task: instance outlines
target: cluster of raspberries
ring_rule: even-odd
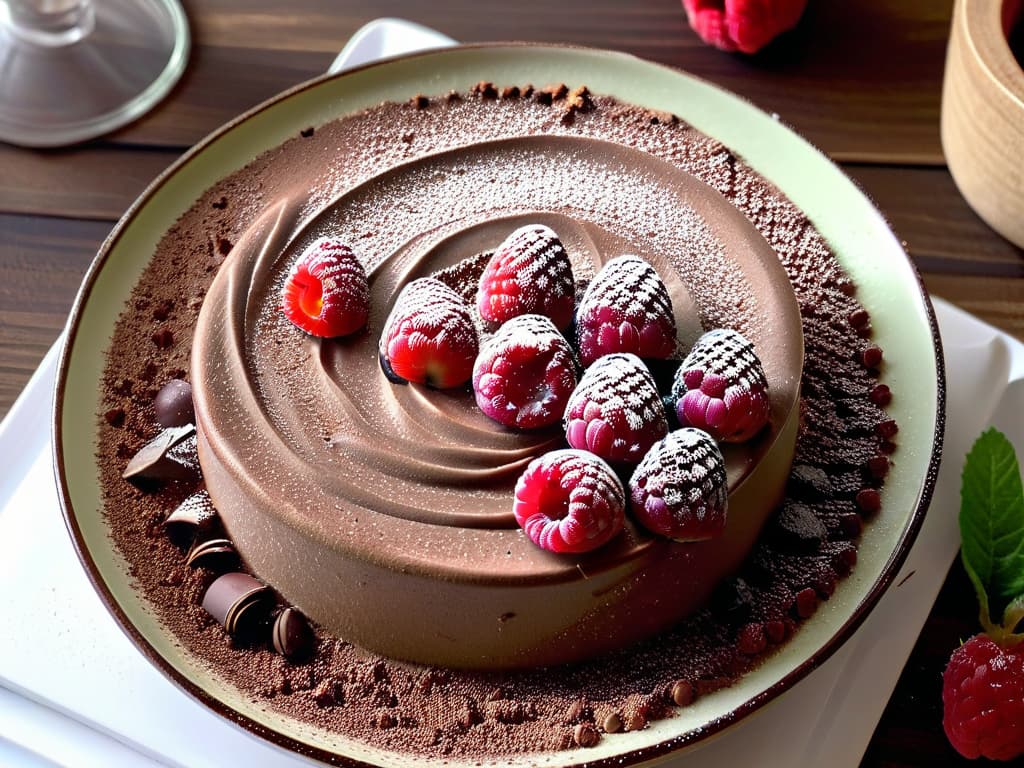
[[[769,407],[766,375],[749,341],[732,329],[717,329],[702,335],[676,370],[670,391],[663,396],[644,360],[668,360],[677,353],[677,334],[671,299],[661,278],[648,262],[630,254],[609,260],[595,275],[576,307],[576,285],[568,254],[555,232],[543,225],[527,225],[513,232],[496,248],[479,281],[475,309],[447,284],[430,277],[411,281],[398,295],[379,341],[380,362],[389,378],[444,389],[471,384],[481,412],[509,429],[544,429],[562,421],[569,448],[548,453],[530,463],[516,485],[514,508],[516,519],[533,542],[559,554],[587,552],[611,540],[623,527],[627,496],[620,476],[628,476],[630,507],[636,520],[654,533],[686,542],[719,535],[725,524],[727,489],[725,465],[718,443],[746,441],[767,424]],[[284,315],[306,332],[319,336],[346,335],[364,326],[368,312],[367,276],[350,249],[335,240],[320,240],[303,254],[286,280],[283,296]],[[670,432],[669,413],[681,427]]]

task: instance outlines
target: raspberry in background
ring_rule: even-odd
[[[481,275],[477,296],[477,308],[482,318],[493,326],[498,326],[519,315],[538,314],[549,317],[558,329],[565,329],[571,323],[575,296],[575,286],[569,257],[556,233],[546,225],[532,224],[517,229],[500,244]]]
[[[769,414],[768,383],[764,370],[751,342],[735,330],[722,328],[707,332],[699,338],[676,372],[671,393],[676,402],[676,415],[681,425],[694,427],[708,432],[714,439],[724,442],[742,442],[756,435],[768,422]]]
[[[1024,754],[1024,642],[1004,649],[985,634],[979,634],[965,642],[953,654],[943,676],[944,729],[952,745],[963,756],[974,759],[982,756],[995,760],[1009,760]]]
[[[363,327],[367,320],[369,308],[368,284],[364,268],[351,249],[338,239],[322,238],[307,248],[293,266],[285,281],[282,293],[282,311],[291,322],[310,335],[327,338],[349,335]]]
[[[683,0],[683,6],[687,14],[690,25],[703,41],[722,50],[730,52],[738,51],[748,54],[755,53],[780,34],[796,26],[806,7],[807,0]]]
[[[517,522],[531,540],[541,548],[557,553],[581,553],[593,550],[608,542],[622,530],[624,523],[625,493],[621,483],[611,468],[603,460],[591,453],[572,449],[564,449],[547,453],[532,461],[517,482],[513,510]]]
[[[473,368],[473,386],[478,406],[489,417],[506,426],[521,429],[534,429],[554,424],[561,419],[568,399],[577,383],[571,348],[550,319],[541,315],[529,314],[516,317],[505,323],[483,346]]]
[[[680,541],[695,541],[713,538],[721,534],[725,527],[727,503],[727,480],[724,459],[716,443],[706,432],[691,428],[683,428],[670,433],[649,450],[630,479],[631,507],[633,517],[651,532]]]
[[[432,278],[420,278],[409,283],[400,292],[385,326],[380,343],[380,358],[386,372],[406,381],[423,384],[440,389],[456,387],[470,380],[479,346],[477,331],[469,311],[459,295],[444,283]]]
[[[979,622],[985,632],[970,639],[954,651],[943,676],[943,727],[952,746],[964,756],[1008,760],[1024,756],[1024,631],[1024,528],[1024,485],[1013,444],[999,431],[990,427],[975,441],[963,464],[959,521],[961,544],[961,559],[979,600]]]
[[[625,352],[602,356],[587,369],[570,398],[565,413],[566,438],[571,447],[590,451],[610,462],[638,463],[651,446],[667,434],[668,426],[665,410],[652,375],[639,357]]]
[[[676,350],[676,325],[670,297],[661,278],[650,264],[637,256],[625,255],[610,260],[598,272],[585,291],[578,308],[576,332],[580,358],[584,366],[588,366],[603,355],[620,352],[635,354],[642,358],[663,359],[670,357]]]

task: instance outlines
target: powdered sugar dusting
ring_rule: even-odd
[[[652,445],[667,433],[668,427],[664,407],[651,374],[639,358],[626,352],[603,356],[587,369],[567,405],[565,422],[568,442],[575,448],[590,450],[611,461],[638,462]]]

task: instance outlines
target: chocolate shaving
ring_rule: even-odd
[[[198,470],[198,463],[193,464],[185,461],[178,455],[173,455],[172,451],[184,442],[195,435],[195,427],[190,424],[179,427],[165,429],[155,438],[140,449],[129,462],[121,476],[126,479],[176,480],[196,479]]]

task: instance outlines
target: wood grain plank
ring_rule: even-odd
[[[943,168],[910,168],[848,165],[844,169],[861,187],[888,219],[893,229],[905,242],[908,251],[923,272],[984,275],[1024,278],[1024,251],[998,235],[973,212],[959,192],[949,172]]]
[[[0,215],[0,419],[5,414],[63,327],[83,277],[96,251],[110,229],[110,223],[22,216]]]
[[[926,273],[922,276],[929,292],[946,299],[1024,342],[1024,280],[998,277],[986,277]]]
[[[153,179],[180,155],[178,149],[160,149],[156,150],[91,146],[55,151],[29,151],[0,144],[0,168],[5,169],[0,176],[0,212],[14,214],[32,214],[112,221],[118,219]]]
[[[495,5],[446,0],[426,4],[405,0],[350,0],[342,6],[326,0],[297,0],[286,9],[269,0],[255,0],[241,9],[235,0],[186,3],[196,39],[189,69],[170,101],[113,137],[119,143],[185,147],[246,109],[296,83],[322,73],[344,42],[365,22],[378,16],[400,16],[431,25],[462,41],[517,40],[570,43],[621,50],[688,71],[738,93],[768,111],[776,113],[828,153],[842,160],[942,164],[938,125],[941,80],[952,0],[908,0],[900,3],[872,0],[851,3],[834,0],[811,3],[800,26],[755,57],[726,54],[703,45],[689,28],[678,0],[597,0],[551,3],[541,0]]]

